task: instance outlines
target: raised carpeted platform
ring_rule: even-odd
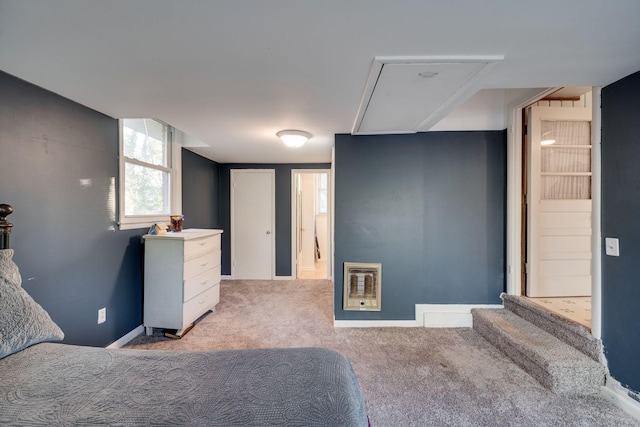
[[[587,328],[569,319],[560,316],[531,301],[524,297],[503,294],[504,307],[568,344],[584,353],[594,360],[599,362],[601,351],[601,342],[593,336]]]
[[[547,388],[556,393],[574,395],[584,395],[597,394],[604,383],[605,377],[605,367],[578,350],[512,312],[505,309],[472,309],[473,327],[476,331]]]

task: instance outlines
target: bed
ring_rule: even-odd
[[[18,268],[12,260],[14,252],[8,246],[8,234],[1,236],[6,229],[6,207],[0,206],[0,425],[171,425],[244,426],[367,426],[368,422],[357,379],[350,363],[343,355],[332,350],[319,348],[259,349],[220,351],[161,351],[93,348],[59,343],[64,335],[45,310],[32,299],[22,287]]]

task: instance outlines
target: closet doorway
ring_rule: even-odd
[[[293,169],[292,175],[292,278],[297,279],[331,279],[332,258],[330,254],[331,248],[331,225],[330,204],[331,198],[330,169]]]
[[[523,249],[525,294],[533,302],[591,329],[592,255],[592,198],[593,190],[592,167],[592,94],[590,88],[565,88],[535,103],[524,110],[525,136],[523,175],[523,209],[526,213],[523,223],[525,245]],[[574,99],[562,98],[559,93],[574,91]]]

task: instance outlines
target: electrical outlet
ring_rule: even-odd
[[[105,322],[106,320],[106,307],[105,307],[98,310],[98,318],[97,323],[100,324]]]

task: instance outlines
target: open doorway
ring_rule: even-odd
[[[331,268],[330,241],[331,229],[330,203],[331,199],[330,170],[317,169],[309,170],[292,170],[292,276],[296,279],[329,279]]]
[[[592,199],[594,181],[592,175],[592,93],[590,87],[564,88],[550,94],[523,109],[523,175],[522,256],[523,292],[531,301],[590,329],[592,325]]]

